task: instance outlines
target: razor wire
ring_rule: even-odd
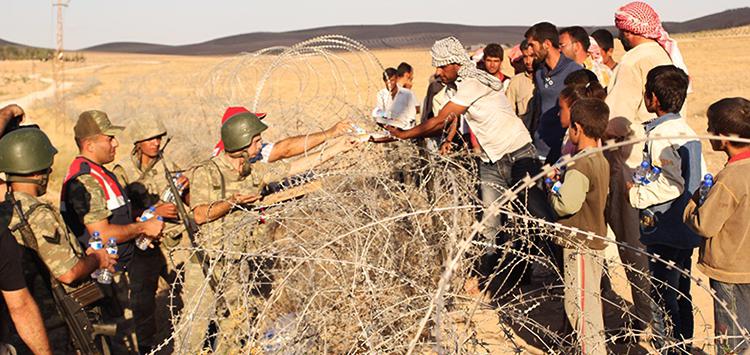
[[[167,302],[172,327],[168,336],[152,353],[169,350],[180,353],[201,353],[208,344],[218,353],[516,353],[534,351],[562,354],[578,352],[580,339],[564,328],[562,272],[546,252],[546,244],[572,233],[604,241],[609,247],[644,254],[654,263],[665,263],[692,281],[693,294],[705,295],[732,315],[731,310],[703,280],[636,246],[534,217],[525,209],[524,192],[539,186],[548,173],[592,154],[660,139],[723,139],[748,141],[734,137],[700,135],[672,137],[660,136],[605,142],[604,146],[562,160],[506,190],[491,206],[483,206],[477,195],[478,175],[474,157],[465,152],[442,156],[411,141],[364,145],[312,171],[323,187],[302,197],[259,208],[239,206],[223,227],[225,234],[211,245],[181,245],[171,249],[168,256],[182,265],[180,276],[171,286]],[[180,78],[196,89],[184,94],[193,103],[183,108],[155,104],[160,99],[141,94],[146,83],[124,83],[117,101],[110,102],[107,111],[119,117],[138,117],[136,107],[149,107],[155,117],[161,117],[176,140],[168,154],[184,166],[207,159],[220,127],[219,115],[227,106],[242,105],[268,114],[270,140],[321,130],[344,118],[372,132],[378,128],[368,116],[377,91],[381,89],[383,65],[364,45],[343,36],[322,36],[288,47],[274,47],[229,58],[208,69]],[[680,350],[688,344],[710,350],[717,338],[710,327],[696,328],[693,339],[675,339],[667,335],[650,334],[651,342],[637,339],[641,333],[628,327],[625,319],[635,319],[628,291],[650,293],[627,284],[626,271],[646,279],[652,287],[660,283],[647,272],[602,254],[595,259],[613,285],[609,293],[599,292],[604,306],[610,313],[604,323],[609,352],[623,352],[640,347],[648,351]],[[188,261],[198,249],[212,256],[209,271],[219,277],[220,291],[232,304],[221,305],[205,278],[195,274]],[[463,287],[477,277],[477,261],[490,251],[499,254],[498,267],[480,284],[481,296],[470,294]],[[509,241],[501,244],[483,234],[488,219],[500,215],[506,220],[501,229]],[[507,276],[521,267],[531,274],[531,282],[523,284]],[[695,305],[696,325],[713,323],[708,311]],[[260,219],[271,237],[262,243],[252,241]],[[741,341],[750,343],[750,336],[745,329]],[[189,300],[183,299],[185,289],[193,289]],[[580,253],[591,253],[581,246]]]

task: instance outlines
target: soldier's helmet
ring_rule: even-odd
[[[52,166],[57,149],[53,146],[46,134],[37,128],[30,127],[15,130],[3,136],[0,140],[0,171],[8,174],[23,175],[41,171],[48,169]]]
[[[129,134],[132,139],[134,143],[137,143],[154,138],[166,135],[167,131],[165,127],[162,122],[157,119],[144,119],[132,124],[129,128],[130,130]]]
[[[235,152],[248,147],[251,143],[253,138],[268,128],[255,114],[248,112],[242,112],[234,115],[228,118],[221,127],[221,138],[224,143],[225,151],[230,152]]]

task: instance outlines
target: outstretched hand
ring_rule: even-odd
[[[254,194],[245,194],[241,193],[237,192],[239,193],[234,193],[228,200],[228,202],[234,205],[239,205],[252,203],[260,199],[261,197],[260,195]]]
[[[385,128],[391,135],[397,138],[402,139],[406,139],[407,137],[405,131],[399,128],[393,126],[387,125],[386,124]]]
[[[330,135],[333,138],[341,136],[346,134],[353,133],[354,131],[353,123],[350,120],[346,119],[336,123],[334,126],[329,129]]]

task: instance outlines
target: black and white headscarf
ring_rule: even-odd
[[[459,64],[461,67],[458,72],[458,76],[464,78],[475,78],[485,85],[496,91],[500,91],[503,86],[501,81],[496,77],[482,70],[476,68],[476,64],[472,62],[461,43],[457,38],[451,36],[439,40],[435,42],[431,49],[432,61],[433,66],[438,67],[450,64]]]

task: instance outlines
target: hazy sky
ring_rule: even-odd
[[[628,0],[550,1],[456,0],[319,0],[315,1],[289,0],[248,1],[232,0],[199,1],[195,0],[71,0],[69,7],[65,9],[65,48],[76,49],[114,41],[133,41],[176,45],[200,42],[224,36],[260,31],[275,32],[345,24],[388,24],[423,21],[479,25],[529,25],[545,19],[559,25],[612,25],[613,11]],[[0,38],[33,46],[54,47],[54,17],[50,0],[0,0],[3,21],[0,24]],[[750,5],[749,0],[651,0],[650,4],[659,12],[665,21],[682,21],[725,10]]]

